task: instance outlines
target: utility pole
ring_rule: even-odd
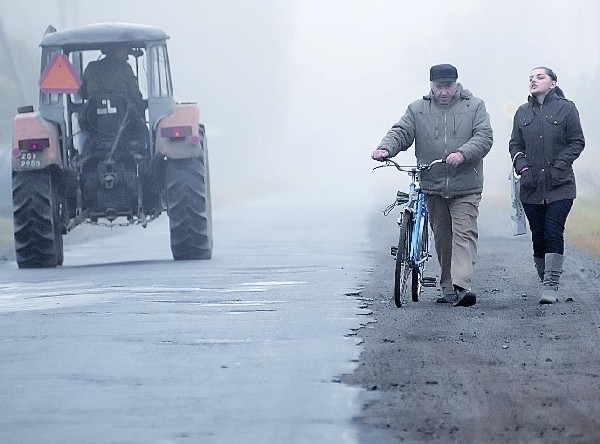
[[[58,22],[58,29],[63,30],[66,28],[77,25],[79,22],[79,0],[57,0]]]
[[[5,54],[4,62],[8,69],[10,76],[14,82],[18,100],[22,105],[26,104],[26,99],[23,85],[16,66],[9,43],[8,42],[1,17],[0,18],[0,51]]]
[[[67,21],[67,10],[66,1],[64,0],[58,0],[57,4],[58,10],[58,16],[59,20],[58,25],[60,30],[64,29],[68,26]]]

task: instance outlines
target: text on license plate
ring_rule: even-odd
[[[40,168],[42,165],[41,160],[38,159],[38,153],[24,152],[20,154],[20,162],[21,168]]]

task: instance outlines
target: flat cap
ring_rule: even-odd
[[[430,81],[441,83],[444,83],[456,81],[458,77],[457,69],[453,65],[449,64],[438,64],[440,65],[435,65],[430,68]]]

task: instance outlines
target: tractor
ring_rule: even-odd
[[[12,158],[12,188],[14,233],[16,260],[19,268],[57,267],[63,264],[63,237],[80,224],[107,226],[147,225],[164,212],[168,214],[171,252],[175,260],[211,259],[213,249],[211,203],[207,144],[204,125],[199,123],[199,108],[195,102],[175,102],[167,46],[168,35],[161,29],[140,24],[99,23],[58,31],[50,25],[41,40],[41,67],[39,105],[37,112],[32,105],[20,107],[13,123]],[[85,96],[80,92],[87,65],[101,60],[108,51],[117,47],[126,49],[125,62],[130,66],[139,90],[140,99],[137,104],[121,91],[104,91]]]

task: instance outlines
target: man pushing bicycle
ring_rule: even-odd
[[[445,159],[446,163],[421,173],[420,180],[421,186],[426,195],[426,203],[435,240],[435,247],[441,270],[440,285],[443,295],[436,300],[440,303],[452,303],[456,306],[470,306],[476,303],[476,295],[471,290],[471,280],[476,260],[478,233],[477,220],[483,185],[483,159],[490,150],[493,142],[493,133],[484,102],[457,83],[458,76],[457,69],[449,64],[433,65],[430,70],[431,90],[427,95],[409,105],[405,114],[388,132],[371,156],[375,160],[381,161],[405,151],[415,143],[415,153],[418,164],[428,164],[437,159]]]

